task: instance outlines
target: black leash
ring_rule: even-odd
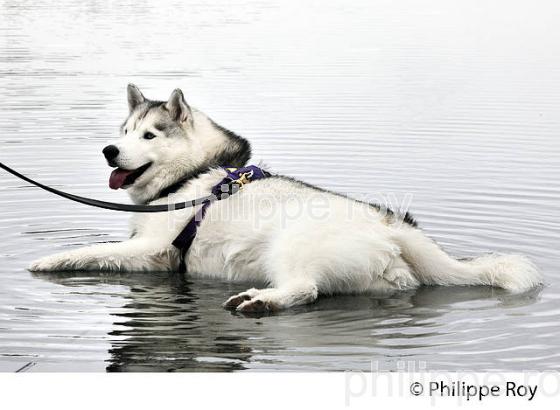
[[[124,204],[102,201],[70,194],[42,184],[27,177],[0,162],[0,168],[21,179],[42,189],[67,199],[80,203],[91,206],[112,210],[130,212],[140,212],[144,213],[155,212],[164,212],[183,209],[211,202],[217,198],[213,195],[210,195],[192,200],[173,204],[157,205],[142,205]]]

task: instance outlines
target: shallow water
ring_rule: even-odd
[[[0,160],[43,182],[74,193],[112,201],[127,201],[126,194],[107,189],[108,169],[100,153],[126,115],[125,84],[138,83],[148,97],[165,99],[174,87],[182,87],[189,101],[221,124],[249,138],[254,146],[254,162],[262,159],[276,171],[363,199],[407,203],[427,233],[458,257],[493,251],[527,253],[545,273],[546,286],[519,296],[489,288],[425,288],[384,298],[368,296],[322,298],[316,304],[261,318],[248,318],[225,311],[219,306],[230,294],[246,289],[248,284],[229,284],[168,274],[30,274],[24,268],[35,258],[61,250],[127,237],[127,216],[68,203],[0,172],[0,371],[42,371],[293,370],[400,369],[404,364],[436,370],[543,370],[560,368],[560,276],[558,270],[560,239],[560,104],[560,12],[553,2],[435,2],[399,1],[322,2],[222,1],[131,2],[3,1],[0,5]]]

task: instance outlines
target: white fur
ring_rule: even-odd
[[[421,285],[491,285],[517,292],[539,285],[543,280],[534,265],[524,257],[515,255],[488,255],[468,261],[459,261],[449,256],[418,229],[387,216],[368,205],[337,195],[312,188],[288,179],[271,178],[252,182],[229,199],[213,203],[201,223],[195,240],[187,255],[188,274],[227,280],[246,281],[258,284],[262,289],[253,288],[230,298],[224,305],[245,312],[275,310],[312,302],[320,295],[343,293],[382,292],[414,288]],[[32,263],[29,269],[33,271],[88,270],[123,271],[154,271],[177,270],[180,255],[171,243],[197,210],[187,209],[166,213],[134,215],[131,222],[132,238],[120,243],[99,244],[46,257]],[[134,129],[134,111],[125,126],[135,130],[122,136],[118,144],[122,154],[119,166],[139,167],[147,162],[153,162],[153,166],[127,190],[135,202],[141,203],[206,159],[226,141],[224,134],[202,113],[192,110],[187,121],[180,125],[185,138],[160,137],[144,142],[140,137],[145,130],[155,131],[152,126],[156,118],[148,114]],[[210,189],[225,176],[223,169],[213,169],[188,182],[170,198],[170,203],[193,199],[210,193]],[[166,197],[151,203],[168,203]]]

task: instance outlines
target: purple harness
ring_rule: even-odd
[[[237,192],[246,184],[256,180],[269,177],[270,173],[256,166],[251,165],[241,168],[230,168],[224,167],[228,175],[219,183],[212,188],[212,195],[218,200],[225,199]],[[198,228],[211,202],[205,202],[202,206],[190,220],[185,227],[171,244],[180,250],[180,258],[179,273],[185,273],[186,269],[185,256],[195,238]]]

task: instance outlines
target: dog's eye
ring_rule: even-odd
[[[124,132],[125,136],[127,134],[127,130],[125,127]]]
[[[150,140],[156,137],[153,133],[149,132],[146,132],[143,136],[144,139]]]

